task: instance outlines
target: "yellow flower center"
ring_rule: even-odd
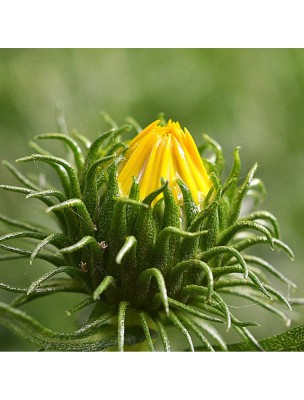
[[[121,190],[124,195],[128,195],[132,184],[132,176],[138,179],[140,191],[140,199],[142,200],[148,195],[160,187],[160,180],[163,178],[168,181],[176,201],[180,201],[182,197],[179,187],[176,181],[180,177],[189,188],[194,200],[198,205],[205,197],[211,187],[210,180],[196,146],[195,142],[187,129],[182,130],[179,123],[169,120],[166,126],[159,125],[160,121],[158,120],[148,126],[131,141],[118,175],[118,180]]]

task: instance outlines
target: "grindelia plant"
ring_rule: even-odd
[[[4,164],[23,186],[0,185],[2,189],[21,193],[28,199],[36,198],[44,203],[49,217],[56,219],[58,228],[52,232],[47,227],[20,221],[1,215],[0,221],[17,229],[0,237],[1,260],[25,258],[32,264],[38,258],[49,262],[50,270],[25,289],[1,283],[0,288],[19,294],[10,305],[0,303],[0,324],[43,350],[79,351],[116,350],[176,350],[174,338],[177,333],[185,350],[224,351],[230,349],[224,334],[232,328],[242,338],[238,349],[269,350],[268,341],[259,343],[250,332],[257,324],[251,317],[244,321],[237,318],[226,300],[227,295],[248,300],[289,322],[284,310],[291,310],[290,304],[286,297],[268,282],[267,276],[271,275],[291,287],[296,286],[266,260],[249,253],[252,246],[267,245],[273,250],[283,250],[292,260],[293,252],[281,239],[277,220],[272,214],[259,208],[265,192],[262,182],[255,177],[257,164],[242,178],[239,148],[235,148],[233,164],[229,173],[223,178],[224,158],[221,146],[205,134],[203,146],[198,148],[187,129],[183,130],[178,122],[157,120],[143,130],[130,118],[127,124],[120,127],[113,123],[112,129],[99,135],[92,143],[85,137],[77,133],[48,133],[37,136],[31,145],[36,153],[16,160],[21,169],[24,163],[49,164],[60,179],[61,187],[54,187],[29,178],[7,160]],[[84,300],[69,310],[69,316],[81,310],[87,320],[73,333],[55,332],[44,326],[20,309],[25,303],[59,292],[72,292],[86,294]],[[63,143],[69,162],[40,147],[40,142],[59,141]],[[7,243],[19,238],[36,242],[30,251]],[[254,209],[245,215],[242,206],[249,197]],[[125,142],[121,135],[137,130],[132,140]],[[35,221],[34,209],[30,220]]]

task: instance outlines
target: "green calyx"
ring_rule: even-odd
[[[2,223],[16,227],[20,231],[0,236],[0,248],[6,252],[0,255],[0,260],[28,258],[32,264],[37,257],[47,261],[55,267],[31,284],[29,288],[19,288],[0,283],[0,288],[20,294],[10,306],[0,306],[0,323],[29,341],[28,328],[33,332],[31,340],[41,348],[57,350],[102,350],[113,348],[121,350],[144,341],[146,350],[154,350],[161,342],[165,351],[172,349],[167,329],[178,331],[184,339],[185,347],[191,350],[198,348],[205,351],[229,349],[217,328],[221,324],[226,324],[227,329],[234,328],[244,341],[257,350],[263,349],[247,328],[257,324],[253,321],[241,321],[234,316],[225,299],[226,294],[250,300],[281,318],[286,324],[289,320],[280,307],[291,308],[288,300],[267,281],[264,271],[289,285],[296,286],[266,261],[247,252],[253,245],[268,244],[272,250],[283,249],[292,259],[293,255],[289,247],[281,241],[277,219],[269,212],[256,210],[244,216],[239,213],[248,196],[253,196],[258,206],[264,194],[262,184],[253,178],[258,165],[253,166],[244,180],[240,180],[241,166],[238,147],[234,153],[234,162],[227,179],[222,181],[221,175],[225,163],[221,147],[205,134],[205,143],[200,150],[211,150],[215,155],[215,162],[204,160],[212,181],[212,187],[199,209],[196,205],[188,188],[180,178],[178,182],[183,198],[177,203],[166,180],[159,181],[159,189],[142,200],[139,199],[139,184],[135,176],[128,196],[121,196],[117,176],[127,145],[121,139],[121,134],[132,129],[131,124],[112,128],[92,142],[76,133],[74,137],[60,133],[38,135],[35,140],[59,140],[65,144],[67,152],[73,154],[73,163],[57,157],[32,144],[38,153],[16,160],[20,164],[24,162],[46,163],[53,167],[61,182],[63,188],[41,188],[8,162],[4,163],[23,186],[0,185],[2,189],[25,194],[28,199],[37,198],[47,205],[46,211],[58,220],[58,232],[50,232],[41,227],[14,220],[0,215]],[[92,304],[96,304],[85,324],[72,334],[60,334],[43,327],[17,308],[27,302],[43,296],[60,292],[86,293],[87,299],[69,311],[69,315]],[[32,251],[4,244],[8,239],[27,238],[37,241]],[[51,255],[44,250],[49,247],[56,250]],[[66,273],[66,278],[57,278],[58,273]],[[154,204],[154,200],[161,194],[162,198]],[[195,337],[201,347],[194,345]]]

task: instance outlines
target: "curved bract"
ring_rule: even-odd
[[[162,124],[157,120],[142,131],[132,119],[128,119],[139,132],[129,143],[122,141],[121,134],[132,131],[133,125],[113,125],[112,129],[98,136],[92,143],[82,136],[54,133],[36,136],[35,140],[56,140],[66,146],[68,161],[48,153],[32,142],[31,146],[39,153],[18,160],[18,162],[48,163],[59,176],[62,187],[39,187],[39,180],[31,180],[8,162],[3,162],[18,180],[21,186],[1,185],[2,189],[25,195],[28,202],[35,197],[43,202],[50,218],[57,218],[58,229],[55,233],[35,223],[35,210],[31,217],[32,225],[0,215],[1,222],[18,230],[0,237],[0,260],[27,258],[31,264],[37,257],[50,263],[50,270],[25,289],[2,283],[0,288],[19,294],[11,305],[0,304],[0,323],[20,336],[46,350],[92,351],[96,350],[136,348],[153,351],[161,346],[167,351],[178,349],[172,340],[172,331],[180,332],[187,350],[224,351],[229,349],[217,328],[222,324],[238,333],[251,349],[262,350],[262,346],[256,340],[248,328],[258,325],[253,320],[241,321],[232,312],[225,299],[227,295],[251,301],[278,316],[287,324],[290,320],[283,311],[291,308],[288,300],[268,282],[265,272],[290,286],[295,285],[266,261],[248,252],[253,245],[266,244],[272,249],[282,249],[288,256],[293,257],[291,249],[281,241],[278,223],[275,217],[267,211],[255,209],[240,217],[241,206],[248,196],[255,196],[257,206],[264,195],[264,186],[255,179],[257,164],[253,166],[244,180],[240,179],[241,169],[239,149],[235,149],[233,165],[225,180],[221,176],[225,161],[220,145],[206,135],[200,153],[187,129],[182,130],[177,122]],[[17,308],[29,301],[59,292],[85,293],[87,298],[67,311],[70,316],[90,305],[95,305],[88,313],[86,323],[72,334],[53,332]],[[18,238],[34,241],[32,251],[5,243]],[[214,154],[211,161],[203,157],[205,149]]]

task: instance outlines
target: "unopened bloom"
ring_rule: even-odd
[[[237,147],[234,153],[234,162],[226,180],[221,181],[221,173],[225,160],[219,144],[206,135],[203,147],[216,157],[209,159],[208,165],[213,174],[213,187],[191,135],[176,122],[169,121],[165,127],[158,120],[139,133],[128,145],[120,140],[120,132],[132,129],[130,125],[114,128],[98,136],[92,144],[83,136],[75,133],[75,139],[62,133],[41,134],[36,139],[61,140],[66,146],[66,156],[70,158],[69,146],[76,163],[40,151],[38,144],[32,143],[39,153],[21,158],[18,162],[45,162],[54,168],[63,187],[41,184],[38,176],[33,181],[6,160],[4,164],[23,186],[0,185],[2,189],[26,194],[28,198],[40,199],[48,206],[47,213],[53,212],[58,223],[52,233],[47,227],[15,220],[0,214],[0,222],[27,230],[0,235],[0,261],[28,257],[31,263],[38,257],[54,266],[53,268],[33,281],[27,289],[19,288],[0,282],[0,289],[24,293],[13,299],[13,306],[0,302],[0,324],[43,350],[76,351],[101,351],[110,348],[123,351],[126,345],[140,345],[140,349],[157,350],[162,343],[165,351],[187,349],[208,351],[229,349],[215,326],[225,322],[228,330],[233,324],[243,341],[230,349],[261,350],[264,342],[270,350],[271,339],[258,343],[246,327],[257,325],[254,321],[240,321],[234,315],[234,307],[243,306],[239,303],[230,306],[233,296],[263,307],[282,318],[288,324],[290,320],[279,307],[280,303],[290,309],[289,301],[272,286],[264,274],[265,270],[291,287],[296,285],[261,258],[249,254],[247,249],[253,245],[269,243],[272,248],[282,249],[293,259],[293,254],[290,248],[280,240],[279,229],[276,218],[267,211],[259,210],[240,216],[243,201],[254,193],[258,205],[264,193],[261,181],[253,179],[257,165],[252,166],[244,181],[240,183],[241,165]],[[74,293],[87,297],[67,311],[70,315],[82,309],[85,323],[72,333],[58,333],[44,327],[18,308],[28,302],[57,292]],[[32,239],[33,247],[12,247],[2,242],[14,239]],[[273,343],[279,343],[280,350],[288,350],[288,340],[278,340],[276,336]],[[191,337],[196,335],[201,344],[195,348]],[[50,244],[57,250],[51,252],[45,251]],[[14,252],[14,256],[2,254],[2,251]],[[31,219],[36,218],[34,206]],[[211,186],[215,193],[207,194]],[[159,197],[162,201],[154,208]],[[58,278],[59,273],[67,276]]]
[[[160,187],[160,182],[161,178],[167,180],[177,202],[182,198],[179,187],[176,181],[178,178],[182,179],[189,189],[193,197],[194,201],[198,204],[203,200],[211,187],[210,180],[194,141],[190,133],[186,128],[183,130],[178,122],[173,122],[170,119],[165,127],[160,125],[160,120],[156,120],[135,137],[129,144],[129,148],[125,155],[125,160],[122,164],[118,178],[121,190],[123,194],[128,195],[132,184],[132,176],[138,179],[140,191],[140,199],[142,200],[152,192]]]

